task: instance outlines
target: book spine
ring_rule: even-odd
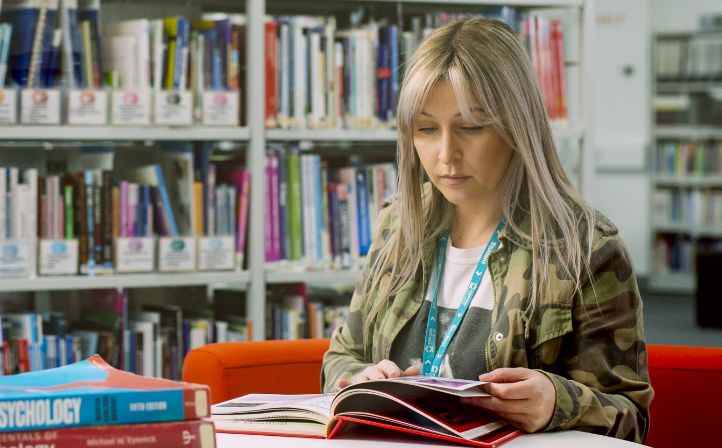
[[[5,399],[0,403],[0,416],[5,415],[6,419],[0,419],[0,432],[31,430],[40,430],[91,425],[166,422],[203,418],[208,416],[209,390],[205,387],[180,387],[168,385],[175,388],[138,390],[124,389],[105,389],[99,388],[89,393],[75,394],[70,388],[65,395],[55,394],[47,396],[28,397]],[[10,419],[10,413],[26,413],[34,412],[35,419]],[[139,377],[138,382],[143,383]]]
[[[289,192],[288,201],[290,220],[291,255],[290,260],[300,260],[303,253],[303,233],[302,204],[300,158],[298,154],[289,154],[288,159]]]
[[[276,127],[276,113],[278,106],[278,100],[276,79],[277,29],[276,23],[270,20],[265,23],[265,46],[266,90],[265,119],[266,127],[271,128]]]
[[[248,211],[248,206],[250,198],[250,172],[244,170],[241,175],[242,182],[239,197],[238,214],[239,212],[237,238],[237,249],[239,256],[239,265],[242,269],[245,256],[245,250],[247,235]]]
[[[368,192],[366,170],[362,168],[356,168],[356,188],[358,212],[358,227],[359,249],[359,255],[363,256],[366,255],[370,247],[371,242],[369,212],[369,197]]]
[[[176,237],[179,235],[175,219],[174,213],[172,208],[169,194],[164,177],[162,169],[160,165],[155,165],[155,172],[158,183],[158,188],[164,211],[164,217],[166,218],[166,222],[168,226],[169,236]]]

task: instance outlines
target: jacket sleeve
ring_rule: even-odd
[[[563,429],[577,429],[642,443],[647,435],[649,424],[649,406],[654,394],[649,380],[646,347],[643,329],[642,302],[626,248],[620,239],[616,235],[600,237],[593,247],[590,269],[593,281],[586,281],[580,293],[575,296],[572,308],[573,331],[566,336],[561,354],[566,372],[565,376],[545,372],[553,382],[556,393],[556,404],[552,418],[546,430]]]
[[[374,328],[364,321],[363,310],[366,301],[371,298],[364,292],[366,280],[369,274],[369,266],[374,263],[380,249],[383,245],[389,226],[391,211],[387,201],[378,216],[373,240],[368,252],[367,261],[357,279],[355,289],[350,303],[349,312],[344,324],[336,329],[332,335],[329,349],[324,356],[321,374],[321,389],[325,392],[336,392],[336,382],[341,379],[349,380],[356,374],[369,365],[365,351],[363,337],[363,329],[366,324],[370,331]]]

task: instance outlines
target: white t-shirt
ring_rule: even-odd
[[[490,330],[491,314],[494,304],[494,295],[492,279],[487,269],[467,312],[448,348],[442,363],[439,376],[456,378],[477,379],[479,375],[486,372],[484,349]],[[455,248],[450,243],[447,247],[445,264],[437,304],[439,313],[436,348],[437,349],[462,300],[485,246],[466,249]],[[424,302],[417,313],[401,331],[392,346],[390,358],[403,370],[414,364],[420,364],[423,353],[427,319],[432,297],[435,272],[435,267],[431,273]]]

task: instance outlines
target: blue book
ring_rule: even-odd
[[[47,87],[51,87],[45,83],[50,80],[55,80],[48,73],[50,68],[53,50],[54,38],[58,14],[58,0],[48,1],[47,8],[40,12],[44,14],[43,27],[41,36],[39,62],[38,70],[34,81],[34,86]]]
[[[80,28],[78,15],[77,0],[62,1],[60,7],[60,12],[62,28],[63,64],[70,88],[85,88],[89,87],[83,75],[83,61],[82,38]]]
[[[69,427],[187,420],[208,417],[210,397],[208,386],[140,376],[113,368],[97,354],[85,360],[62,367],[40,371],[0,377],[0,432],[40,430]]]
[[[390,25],[390,62],[391,72],[390,87],[389,110],[392,115],[390,118],[395,118],[400,85],[399,66],[399,27],[396,25]]]
[[[367,178],[365,169],[356,169],[356,193],[358,212],[358,225],[357,225],[359,241],[359,254],[363,256],[367,254],[371,244],[371,237],[369,211],[369,203],[367,182]]]
[[[12,32],[12,24],[8,23],[0,23],[0,88],[4,87],[7,73],[9,53],[11,44]]]
[[[8,61],[10,78],[14,84],[21,87],[25,87],[28,82],[33,46],[39,14],[40,4],[40,0],[17,0],[12,2],[6,1],[0,13],[0,22],[6,22],[12,24],[13,34],[10,44],[9,55]]]
[[[157,163],[154,167],[157,183],[157,184],[165,212],[166,222],[168,226],[169,236],[175,237],[179,236],[178,230],[175,219],[168,191],[161,166]]]
[[[316,250],[315,259],[318,261],[323,261],[324,255],[324,225],[323,227],[324,220],[322,203],[323,204],[322,178],[321,165],[321,155],[314,155],[312,159],[312,168],[313,170],[312,185],[315,206],[313,208],[316,215],[315,219],[316,229]]]

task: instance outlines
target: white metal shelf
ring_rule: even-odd
[[[221,284],[248,284],[251,278],[247,271],[229,271],[225,272],[159,273],[137,274],[118,274],[102,276],[57,276],[25,278],[0,278],[0,291],[39,291],[62,290],[83,290],[109,288],[164,287]]]
[[[656,139],[665,138],[692,139],[722,139],[722,128],[717,127],[695,126],[673,126],[656,126],[654,131]]]
[[[244,141],[249,139],[250,135],[249,129],[244,127],[220,127],[198,126],[177,127],[169,126],[78,126],[64,125],[52,126],[15,125],[11,126],[0,126],[0,141],[143,141],[147,140],[156,141]]]
[[[652,179],[655,185],[660,186],[696,187],[722,187],[722,175],[709,175],[695,176],[691,175],[685,176],[678,176],[670,174],[666,174],[662,175],[653,175]]]
[[[695,227],[680,223],[656,223],[652,226],[655,232],[662,233],[676,233],[687,234],[693,237],[702,238],[706,237],[709,238],[722,238],[722,228],[708,227]]]
[[[348,141],[371,142],[384,142],[395,143],[397,139],[397,133],[395,129],[382,129],[270,129],[266,131],[266,141]]]
[[[657,81],[656,87],[657,93],[676,93],[699,92],[705,92],[714,89],[722,89],[722,81]]]
[[[583,4],[583,0],[541,0],[537,1],[529,0],[365,0],[370,2],[407,3],[432,3],[440,7],[451,5],[497,6],[502,5],[516,7],[532,7],[536,8],[555,7],[581,7]]]
[[[648,282],[649,287],[654,290],[661,290],[680,293],[692,293],[695,289],[695,279],[694,275],[690,273],[671,272],[666,274],[658,273],[654,273],[650,275]]]
[[[267,270],[266,275],[266,284],[290,283],[303,282],[308,283],[341,284],[355,284],[358,275],[360,271],[351,269],[349,270],[333,270],[311,271],[301,271],[297,272],[286,270]]]
[[[395,143],[397,139],[397,131],[394,129],[377,128],[379,129],[270,129],[266,131],[265,136],[267,141],[324,141],[355,142],[382,142]],[[582,128],[575,128],[556,123],[551,124],[552,133],[556,139],[581,139],[584,135]]]

